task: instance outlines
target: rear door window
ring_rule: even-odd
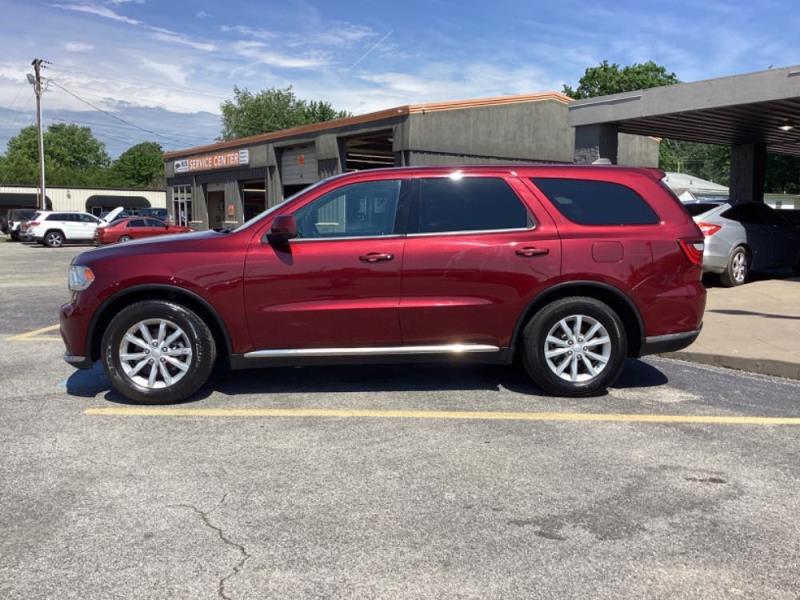
[[[532,222],[525,206],[508,184],[502,178],[478,177],[468,177],[457,179],[449,178],[426,178],[418,180],[419,189],[418,198],[410,219],[409,233],[424,233],[489,231],[530,228]]]
[[[145,220],[143,219],[134,219],[130,220],[127,226],[129,228],[139,228],[146,227]]]
[[[779,219],[770,208],[763,204],[749,203],[737,205],[722,213],[722,217],[747,225],[770,225],[779,223]]]
[[[661,221],[658,216],[643,198],[631,188],[621,184],[604,181],[558,178],[542,178],[532,178],[533,183],[544,193],[559,212],[570,221],[583,225],[646,225],[657,224]]]

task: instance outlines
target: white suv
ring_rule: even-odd
[[[27,238],[38,242],[46,246],[53,248],[62,246],[65,242],[92,241],[96,229],[103,221],[88,213],[78,212],[62,212],[42,211],[28,225],[26,233]]]

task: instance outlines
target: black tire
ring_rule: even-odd
[[[124,235],[119,238],[118,242],[122,243],[127,242],[132,240],[133,238],[127,235]]]
[[[63,246],[65,240],[65,236],[61,231],[57,230],[50,230],[45,233],[43,240],[43,244],[48,247],[53,248],[57,248]]]
[[[558,396],[574,397],[602,395],[608,386],[612,385],[622,372],[627,355],[627,338],[623,323],[615,311],[601,301],[588,297],[568,297],[553,302],[540,309],[529,321],[523,330],[521,355],[524,368],[533,381],[546,392]],[[577,368],[587,373],[577,375],[583,380],[567,381],[553,369],[560,366],[561,357],[551,359],[555,367],[551,367],[545,354],[545,346],[552,329],[559,326],[560,321],[574,319],[578,315],[586,325],[577,327],[579,331],[590,333],[592,322],[601,324],[608,334],[594,340],[608,338],[608,342],[602,346],[582,347],[583,338],[568,336],[559,329],[557,336],[563,343],[563,349],[570,352],[564,360],[568,361],[570,373],[564,371],[567,377],[571,376],[572,360],[576,360]],[[599,353],[607,353],[605,366],[598,368],[601,363],[590,358]],[[588,352],[586,362],[599,371],[595,374],[590,374],[583,360],[584,352]],[[567,342],[578,351],[574,352],[566,347]]]
[[[105,371],[114,389],[132,401],[143,404],[172,404],[188,399],[206,383],[216,362],[216,347],[214,337],[205,322],[192,311],[181,305],[166,301],[152,300],[135,303],[121,310],[113,319],[104,332],[101,348],[101,356]],[[151,388],[138,383],[125,373],[120,355],[123,338],[130,329],[143,321],[165,319],[185,331],[188,346],[191,350],[188,369],[182,377],[173,384],[158,388]],[[151,358],[143,370],[149,369],[155,359]]]
[[[737,246],[732,252],[725,270],[720,275],[720,282],[725,287],[733,287],[741,285],[745,283],[749,274],[750,258],[747,249],[743,246]],[[736,268],[738,264],[741,268]],[[741,263],[736,262],[741,260]]]

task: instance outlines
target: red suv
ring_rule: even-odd
[[[536,384],[549,393],[574,397],[600,393],[620,375],[627,357],[684,348],[699,335],[706,294],[701,283],[703,236],[684,208],[661,182],[662,171],[592,165],[380,169],[347,174],[327,179],[261,214],[232,231],[209,231],[156,238],[88,251],[75,258],[68,274],[72,300],[61,308],[61,332],[67,348],[66,361],[83,369],[100,359],[115,390],[141,403],[169,403],[187,398],[203,385],[219,357],[235,368],[318,363],[429,360],[455,357],[509,365],[517,357]]]

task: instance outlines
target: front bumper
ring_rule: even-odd
[[[674,352],[685,348],[692,344],[700,334],[702,326],[698,329],[692,331],[675,333],[664,335],[646,337],[642,346],[640,355],[644,355]]]
[[[59,313],[60,333],[66,349],[64,360],[71,365],[80,369],[87,369],[92,367],[91,350],[88,341],[88,336],[91,312],[80,308],[77,303],[71,302],[61,306]]]
[[[78,356],[65,353],[63,357],[66,362],[71,365],[79,369],[87,369],[91,368],[92,364],[91,360],[84,356]]]

